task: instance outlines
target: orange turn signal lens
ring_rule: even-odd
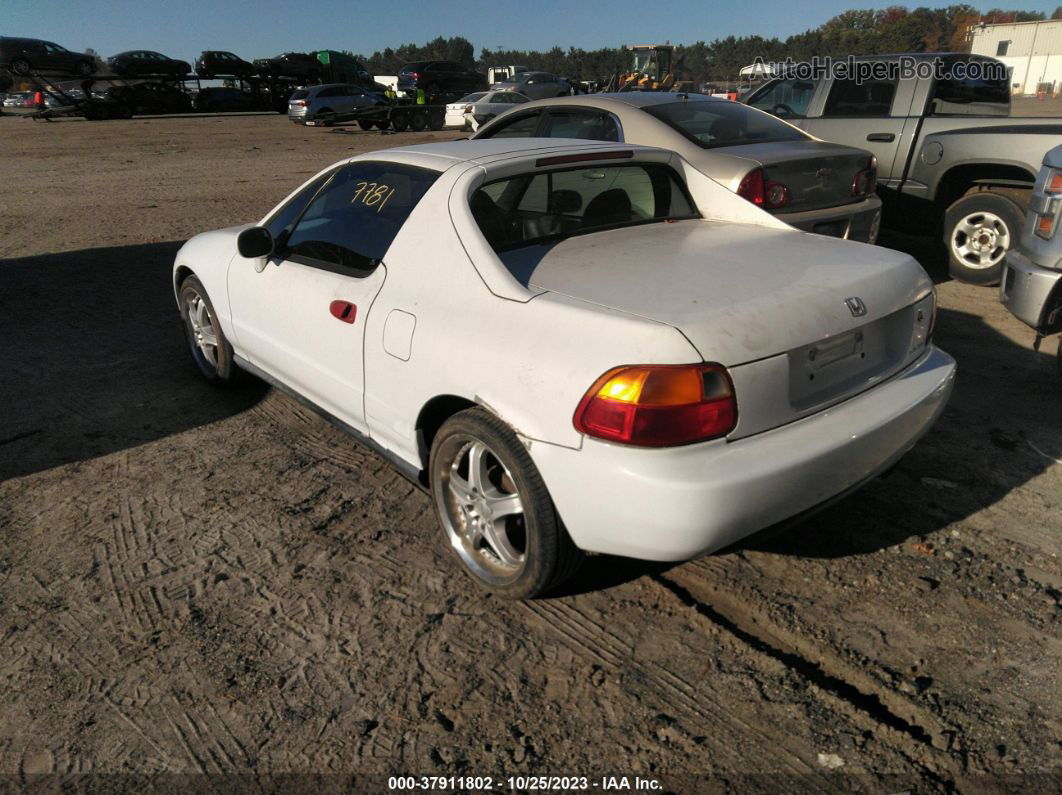
[[[1057,219],[1055,216],[1048,216],[1042,215],[1037,217],[1035,231],[1038,236],[1049,240],[1053,235]]]
[[[1045,193],[1054,194],[1062,193],[1062,171],[1052,170],[1045,186]]]

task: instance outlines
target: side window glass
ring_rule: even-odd
[[[482,137],[489,138],[528,137],[534,136],[539,120],[539,112],[526,114],[504,122],[489,132],[490,134]]]
[[[381,261],[410,213],[438,177],[438,172],[394,163],[380,162],[359,162],[342,168],[311,202],[297,222],[287,241],[287,257],[361,276]]]
[[[286,237],[293,227],[295,222],[321,187],[336,172],[332,171],[321,175],[293,197],[265,223],[265,227],[269,230],[275,240],[283,244],[282,237]]]
[[[591,111],[553,111],[548,114],[542,137],[567,138],[607,141],[619,141],[619,136],[617,127],[610,115]]]
[[[774,83],[748,103],[752,107],[771,113],[782,118],[802,118],[806,117],[808,106],[814,93],[815,83],[806,80],[789,79],[778,81]]]
[[[823,113],[823,117],[884,117],[889,115],[897,85],[896,81],[858,81],[854,79],[847,80],[835,80],[830,90]]]

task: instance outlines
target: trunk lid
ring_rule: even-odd
[[[931,280],[910,256],[886,249],[792,230],[698,220],[649,225],[582,235],[556,243],[527,247],[499,255],[517,278],[532,288],[553,292],[661,322],[680,329],[706,361],[715,361],[730,367],[803,348],[854,331],[912,305],[931,290]],[[865,314],[856,315],[845,301],[857,297]],[[907,345],[911,329],[895,328],[891,333],[908,338],[895,343]]]
[[[790,202],[781,211],[788,212],[811,210],[836,206],[861,201],[865,196],[852,196],[852,185],[855,175],[869,166],[872,155],[868,152],[850,147],[825,142],[804,140],[728,147],[717,151],[746,158],[760,163],[765,172],[766,180],[781,182],[789,189]]]

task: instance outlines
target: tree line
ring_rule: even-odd
[[[893,6],[879,10],[847,10],[817,27],[784,39],[755,36],[728,37],[675,46],[674,67],[678,79],[721,82],[736,79],[739,70],[761,56],[766,61],[807,60],[815,56],[842,56],[904,52],[969,51],[968,28],[974,24],[1037,21],[1048,17],[1044,12],[991,10],[984,14],[969,4],[961,4],[938,8]],[[358,57],[373,74],[395,74],[407,62],[427,60],[450,60],[481,71],[492,65],[518,64],[580,80],[600,80],[629,67],[630,56],[623,46],[590,50],[555,47],[547,51],[483,48],[477,58],[473,44],[461,36],[447,38],[439,37],[423,45],[411,43]],[[1062,19],[1062,5],[1052,13],[1051,19]]]

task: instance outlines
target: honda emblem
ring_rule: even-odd
[[[846,298],[845,303],[853,317],[860,317],[866,315],[867,309],[863,301],[857,296]]]

